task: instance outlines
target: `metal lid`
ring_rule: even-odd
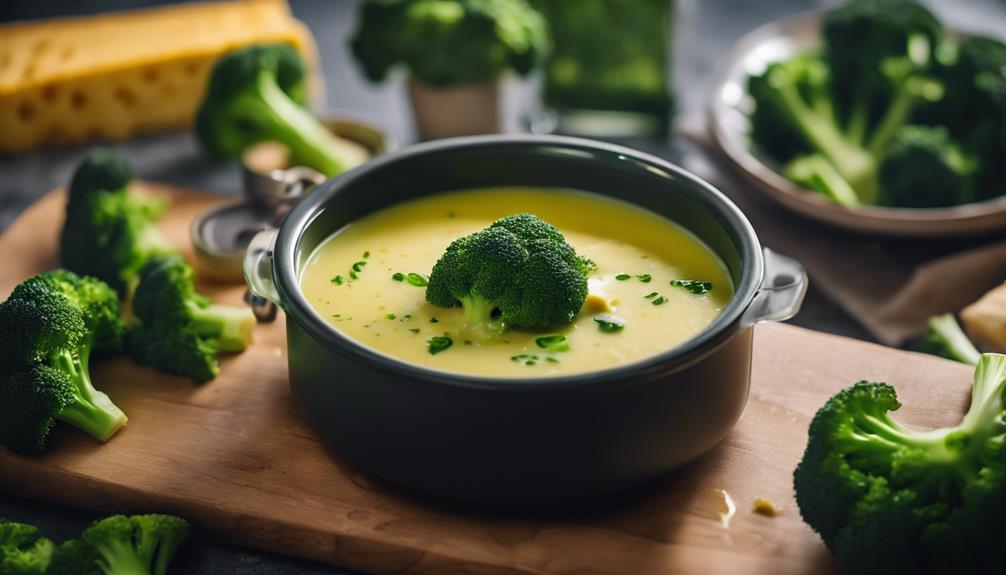
[[[246,247],[257,232],[275,227],[277,215],[274,210],[252,204],[243,199],[234,201],[224,201],[199,214],[193,221],[191,228],[191,237],[195,248],[197,269],[201,275],[221,281],[243,282],[242,266]]]

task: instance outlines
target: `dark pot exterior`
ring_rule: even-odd
[[[278,302],[286,311],[290,378],[295,401],[308,422],[335,454],[366,472],[421,493],[460,502],[509,507],[555,505],[613,493],[654,480],[705,453],[725,437],[742,412],[749,393],[753,324],[766,319],[786,319],[798,309],[807,281],[798,263],[763,250],[745,218],[728,199],[704,182],[663,161],[629,149],[571,138],[490,136],[449,140],[398,151],[326,183],[295,208],[277,234],[255,238],[245,264],[251,290]],[[393,203],[441,191],[492,185],[519,185],[574,188],[614,196],[664,215],[693,231],[720,255],[734,276],[735,297],[707,330],[673,350],[640,362],[587,375],[515,380],[455,375],[413,366],[360,346],[335,330],[311,308],[298,289],[299,268],[322,239],[349,222]]]

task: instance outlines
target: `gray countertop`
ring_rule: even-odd
[[[378,87],[365,82],[351,61],[345,43],[354,23],[357,1],[290,0],[294,13],[310,25],[318,43],[327,84],[329,113],[345,113],[378,123],[400,143],[414,140],[410,114],[400,77]],[[740,36],[766,21],[833,2],[806,0],[678,0],[686,43],[675,55],[675,84],[679,115],[702,114],[711,70]],[[239,176],[235,166],[214,164],[203,158],[191,133],[178,133],[143,137],[113,145],[133,163],[136,172],[144,178],[195,187],[225,196],[239,193]],[[6,228],[27,205],[49,190],[66,182],[87,147],[75,147],[0,158],[0,231]],[[203,574],[238,573],[247,574],[350,573],[315,564],[202,540],[197,538],[181,555],[176,573]],[[59,539],[75,536],[97,515],[89,513],[0,496],[0,516],[36,524],[51,537]],[[50,0],[45,2],[9,0],[0,4],[0,21],[88,13],[166,3],[146,0]],[[928,2],[946,21],[971,31],[1006,31],[1006,2],[1002,0],[936,0]],[[806,327],[868,340],[870,336],[834,303],[812,288],[803,309],[793,322]],[[506,87],[506,124],[510,130],[518,129],[521,117],[534,97],[535,83],[510,80]],[[688,142],[677,141],[672,143],[646,142],[645,149],[674,161]]]

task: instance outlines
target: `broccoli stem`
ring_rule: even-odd
[[[977,366],[982,354],[977,350],[962,329],[952,314],[943,314],[930,319],[929,324],[930,336],[937,338],[943,347],[942,352],[951,359]]]
[[[1002,432],[1003,395],[1006,391],[1006,355],[994,354],[983,354],[978,362],[972,389],[972,400],[969,410],[957,426],[932,430],[915,430],[904,427],[883,414],[863,412],[857,416],[848,438],[849,453],[865,462],[869,462],[879,467],[891,467],[891,453],[901,446],[910,446],[920,451],[923,461],[891,470],[893,483],[901,479],[916,483],[924,478],[913,471],[924,467],[934,471],[925,475],[930,479],[918,489],[921,495],[931,497],[945,497],[951,490],[960,489],[975,479],[982,451],[989,438]]]
[[[193,320],[192,326],[197,335],[210,341],[219,351],[230,352],[237,352],[246,349],[253,339],[253,331],[255,324],[255,318],[250,309],[246,308],[215,304],[201,306],[195,302],[189,302]]]
[[[119,575],[150,575],[151,571],[136,552],[131,541],[123,539],[111,539],[96,547],[101,557],[99,561],[104,572]]]
[[[119,407],[115,405],[107,395],[94,388],[89,375],[88,360],[90,349],[89,345],[76,352],[62,351],[50,357],[51,364],[71,377],[77,392],[73,402],[64,407],[56,418],[75,425],[96,439],[105,442],[127,423],[128,419]]]
[[[860,204],[857,193],[827,159],[820,154],[798,157],[783,167],[784,174],[791,180],[823,194],[838,204],[846,206],[855,206]]]
[[[345,153],[342,148],[346,145],[339,140],[307,110],[288,97],[277,84],[271,72],[264,70],[259,74],[258,89],[238,99],[234,109],[244,109],[244,114],[252,114],[264,127],[261,135],[284,143],[289,149],[293,163],[309,166],[329,176],[339,173],[353,165],[345,160]]]
[[[465,315],[466,323],[467,327],[477,333],[481,333],[488,336],[497,335],[505,331],[505,324],[499,319],[493,317],[497,309],[496,304],[478,296],[469,296],[460,299]]]
[[[867,200],[870,193],[864,194],[861,188],[868,185],[876,168],[874,159],[867,151],[848,139],[839,127],[833,113],[823,114],[819,112],[820,105],[807,105],[796,86],[790,81],[777,86],[785,104],[790,110],[794,117],[796,125],[807,140],[817,151],[833,163],[838,172],[859,195],[860,199]]]

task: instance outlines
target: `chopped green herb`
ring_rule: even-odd
[[[406,314],[401,317],[400,321],[407,321],[411,320],[412,316],[411,314]]]
[[[358,279],[358,275],[357,275],[356,271],[352,270],[349,273],[349,278],[350,276],[351,280],[355,280]]]
[[[594,322],[598,324],[599,330],[604,333],[616,333],[622,331],[624,328],[624,324],[622,321],[610,316],[600,317],[594,318]]]
[[[396,319],[396,315],[392,313],[385,315],[385,319],[392,320]]]
[[[331,279],[331,283],[332,283],[336,285],[342,285],[344,282],[344,277],[340,275],[336,275]]]
[[[652,305],[658,306],[664,304],[667,300],[663,296],[659,296],[651,301]]]
[[[511,361],[519,361],[530,357],[526,354],[518,354],[510,357]]]
[[[411,285],[418,287],[424,287],[428,285],[428,278],[418,273],[411,272],[406,275],[406,281]]]
[[[418,334],[420,331],[420,329],[418,328],[410,328],[409,331],[414,334]]]
[[[640,274],[635,277],[639,280],[644,283],[648,283],[652,280],[652,276],[649,274]]]
[[[395,281],[402,282],[405,278],[404,274],[400,272],[396,272],[390,277]]]
[[[340,318],[341,318],[341,314],[335,313],[337,314],[333,314],[332,317],[337,319]]]
[[[556,358],[550,356],[545,358],[547,362],[556,364],[561,363],[559,362],[561,361]]]
[[[352,266],[352,270],[356,272],[361,272],[368,262],[364,261],[356,261]]]
[[[366,259],[370,257],[370,251],[365,251],[362,256],[365,260]]]
[[[551,351],[561,352],[571,350],[568,342],[566,336],[557,334],[537,337],[535,341],[539,348],[542,348]]]
[[[450,348],[453,344],[453,340],[449,337],[445,336],[435,336],[427,340],[428,350],[431,355],[435,355]]]
[[[649,299],[653,298],[659,295],[658,292],[650,292],[644,296],[644,298]]]
[[[435,317],[431,317],[429,321],[430,323],[434,323],[434,324],[439,322],[438,318]]]
[[[711,282],[696,280],[679,280],[671,280],[670,285],[683,288],[696,295],[701,295],[713,290],[713,285]]]
[[[620,273],[615,276],[615,279],[619,281],[623,281],[627,280],[631,278],[631,275],[626,273]]]

